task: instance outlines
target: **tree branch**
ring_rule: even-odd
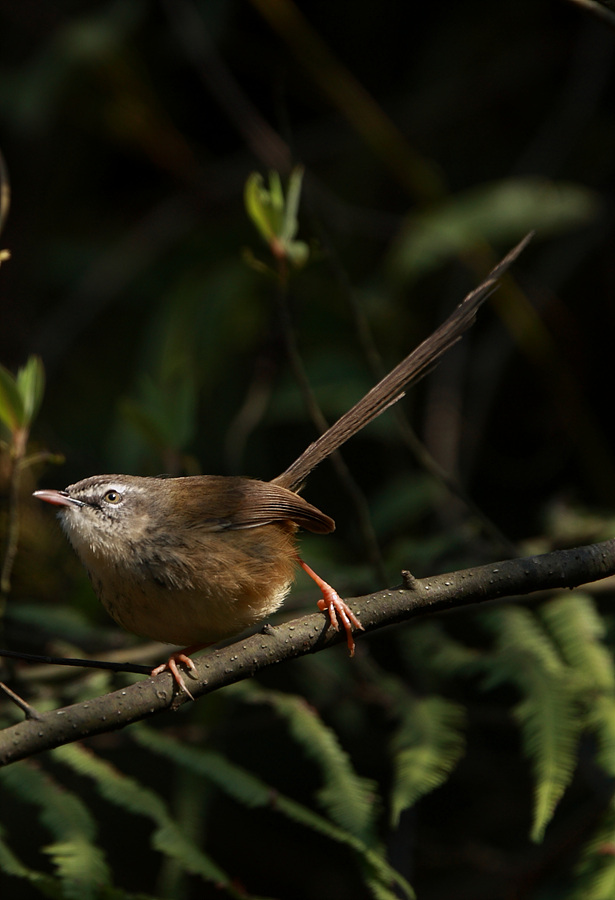
[[[405,572],[405,586],[353,599],[349,602],[367,632],[401,621],[451,608],[557,588],[571,588],[615,574],[615,539],[604,542],[532,557],[503,561],[424,579],[416,579]],[[166,672],[95,699],[41,714],[40,718],[23,721],[0,732],[0,766],[73,741],[116,729],[191,701],[182,693],[175,693],[172,675]],[[331,629],[322,614],[315,612],[275,627],[266,626],[259,632],[228,646],[210,651],[196,661],[195,681],[190,683],[191,692],[198,697],[251,676],[263,669],[289,659],[315,652],[346,639],[344,635]]]

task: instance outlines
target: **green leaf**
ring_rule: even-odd
[[[304,170],[302,166],[297,166],[292,171],[288,182],[286,202],[284,210],[284,217],[279,237],[286,244],[290,244],[296,235],[299,227],[298,218],[298,214]]]
[[[57,900],[62,900],[64,895],[60,883],[50,875],[39,872],[23,864],[13,853],[4,840],[4,832],[0,828],[0,873],[10,877],[23,879],[33,884],[42,895]]]
[[[25,412],[22,398],[17,386],[15,378],[4,366],[0,365],[0,419],[9,429],[13,433],[23,426],[25,422]]]
[[[390,866],[382,850],[366,846],[362,840],[276,790],[255,776],[216,753],[187,745],[146,727],[138,725],[131,729],[131,736],[148,749],[172,759],[176,764],[212,781],[218,788],[249,808],[264,807],[312,830],[331,840],[348,846],[356,852],[363,868],[370,875],[365,879],[372,885],[378,884],[382,890],[380,896],[389,900],[398,896],[414,898],[414,892],[404,878]],[[379,896],[372,887],[373,897]]]
[[[406,691],[406,701],[403,706],[403,716],[392,742],[394,758],[394,779],[391,798],[391,818],[393,827],[397,826],[401,812],[416,803],[421,797],[443,784],[457,764],[465,751],[465,712],[463,706],[439,696],[416,698]]]
[[[540,840],[557,804],[571,781],[575,767],[578,740],[583,723],[579,714],[580,702],[578,692],[579,681],[565,665],[556,647],[536,616],[526,608],[506,607],[482,615],[480,620],[496,633],[497,641],[491,669],[484,681],[484,686],[489,687],[504,682],[515,684],[524,698],[515,706],[514,713],[521,726],[525,750],[532,764],[536,783],[535,790],[534,819],[531,836],[534,841]]]
[[[275,257],[284,256],[296,267],[303,267],[309,256],[309,246],[303,242],[293,240],[299,228],[298,213],[304,168],[298,166],[294,168],[290,175],[285,199],[280,176],[276,171],[269,172],[269,189],[265,187],[262,176],[258,173],[252,173],[247,179],[244,191],[244,200],[247,212],[261,236],[268,245]]]
[[[284,194],[279,173],[273,169],[269,174],[269,191],[265,192],[268,204],[274,215],[272,218],[276,226],[275,233],[281,235],[284,207]]]
[[[110,873],[102,850],[94,843],[96,836],[96,824],[89,811],[77,795],[65,789],[49,776],[30,763],[19,763],[0,772],[0,780],[4,787],[24,800],[39,807],[41,822],[58,840],[44,848],[44,852],[49,855],[54,865],[63,888],[62,896],[70,900],[97,900],[101,886],[110,884]]]
[[[109,872],[104,856],[104,851],[88,841],[74,836],[69,840],[53,843],[43,848],[44,852],[52,859],[64,888],[64,895],[67,900],[98,900],[101,887],[109,883]]]
[[[576,592],[565,594],[542,605],[538,613],[556,642],[561,654],[568,665],[575,670],[593,694],[598,690],[611,692],[615,691],[615,672],[612,656],[602,641],[606,631],[604,623],[600,617],[591,598],[585,594]]]
[[[546,179],[528,177],[507,179],[478,186],[450,197],[437,205],[409,217],[390,254],[388,266],[391,277],[404,283],[413,280],[438,267],[451,258],[469,252],[481,243],[513,243],[534,229],[539,237],[560,233],[589,222],[598,212],[598,196],[593,192],[576,184],[552,182]]]
[[[100,624],[95,625],[90,622],[82,612],[74,608],[44,603],[29,603],[24,601],[14,605],[11,611],[11,622],[19,624],[40,634],[54,636],[54,640],[60,640],[80,645],[86,644],[99,632]]]
[[[429,621],[400,632],[398,643],[399,651],[409,667],[421,672],[422,678],[428,677],[437,687],[444,678],[472,677],[480,673],[484,673],[485,661],[484,653],[452,638],[440,624],[433,621]]]
[[[300,268],[305,265],[309,257],[309,247],[305,242],[299,241],[291,241],[286,246],[286,254],[289,259],[296,268]]]
[[[24,422],[28,427],[32,423],[40,407],[43,398],[45,386],[45,374],[42,360],[37,356],[30,356],[25,366],[20,369],[17,374],[16,383],[22,401],[24,412]]]
[[[144,375],[140,380],[139,387],[140,396],[137,400],[123,399],[120,404],[120,409],[123,416],[140,434],[150,446],[160,450],[170,448],[174,450],[183,450],[191,439],[195,429],[198,392],[193,375],[187,371],[178,371],[167,378],[156,381]]]
[[[270,176],[270,185],[273,180],[274,190],[269,192],[265,187],[263,178],[260,173],[255,172],[248,177],[244,191],[244,199],[247,212],[259,232],[266,243],[270,244],[273,239],[277,237],[282,221],[281,209],[274,206],[275,185],[279,183],[279,175],[276,179],[272,172]]]
[[[373,781],[360,777],[353,768],[350,758],[340,745],[336,735],[320,718],[317,713],[302,697],[264,689],[249,681],[237,686],[235,691],[249,701],[269,703],[286,721],[295,740],[300,744],[307,756],[317,764],[325,784],[317,793],[318,802],[335,823],[368,843],[373,843],[375,838],[375,820],[378,809],[377,799],[377,785]]]
[[[534,819],[531,835],[532,840],[540,841],[557,805],[571,781],[576,764],[576,752],[580,730],[577,705],[566,686],[548,677],[533,686],[526,699],[515,707],[515,716],[521,725],[526,753],[532,761],[536,780],[534,808]]]
[[[74,744],[58,748],[52,752],[54,758],[92,780],[103,797],[131,813],[144,816],[153,821],[156,826],[152,839],[153,846],[162,853],[177,860],[187,872],[199,876],[209,882],[224,886],[231,896],[238,896],[233,887],[229,876],[222,870],[185,835],[181,831],[161,798],[153,791],[142,785],[135,779],[126,776],[107,762],[100,759],[80,745]]]
[[[615,668],[612,654],[603,642],[606,629],[591,597],[579,592],[565,594],[542,605],[540,615],[557,643],[561,654],[578,678],[579,701],[582,705],[584,726],[595,733],[597,744],[597,761],[611,777],[615,776]]]
[[[583,850],[578,864],[575,869],[574,889],[566,895],[566,900],[611,900],[615,895],[615,855],[613,851],[615,847],[615,805],[612,799],[596,831]]]

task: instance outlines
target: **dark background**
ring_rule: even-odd
[[[391,367],[440,322],[496,259],[534,226],[538,234],[515,268],[503,307],[489,303],[461,347],[403,404],[436,459],[456,475],[503,536],[524,552],[589,541],[610,534],[615,472],[613,408],[615,91],[612,29],[570,2],[299,3],[304,19],[273,27],[276,4],[237,2],[0,3],[0,142],[12,184],[12,209],[0,242],[13,254],[0,273],[0,362],[14,372],[31,353],[41,354],[47,373],[47,394],[33,433],[33,446],[64,454],[64,465],[37,469],[23,488],[62,486],[101,471],[237,473],[269,479],[283,470],[315,435],[288,361],[276,282],[245,263],[244,248],[271,263],[244,210],[243,189],[250,172],[306,166],[300,237],[313,248],[309,264],[291,277],[287,301],[300,354],[324,412],[334,420],[374,382],[357,334],[356,303],[367,321],[386,369]],[[444,800],[427,802],[421,828],[389,838],[424,898],[535,896],[532,885],[553,875],[527,841],[530,787],[515,734],[496,710],[479,714],[460,784]],[[346,447],[345,457],[373,512],[388,583],[395,584],[403,566],[421,575],[504,556],[507,547],[423,471],[400,439],[390,415]],[[478,226],[479,239],[425,272],[402,273],[395,252],[425,215],[444,208],[443,228],[455,225],[448,207],[467,192],[514,176],[581,192],[585,213],[544,217],[538,187],[537,216],[497,209]],[[50,515],[25,501],[23,546],[15,572],[15,599],[78,606],[110,644],[123,640],[106,620]],[[382,575],[368,561],[353,508],[327,463],[311,478],[305,495],[338,520],[334,537],[305,539],[302,553],[347,595],[383,586]],[[343,862],[328,877],[341,883],[327,894],[313,873],[303,886],[293,882],[302,836],[284,834],[286,856],[276,857],[276,878],[251,860],[240,876],[255,893],[342,898],[357,890]],[[273,723],[250,712],[241,728],[237,755],[274,770],[288,791],[306,777]],[[360,717],[346,734],[359,768],[386,783],[376,727]],[[150,858],[124,860],[115,846],[119,885],[153,892]],[[207,849],[232,868],[225,830],[239,827],[224,809]],[[509,811],[497,851],[484,848],[504,804]],[[468,821],[468,802],[485,772],[491,789]],[[380,664],[397,665],[385,638],[376,638],[372,650]],[[289,607],[310,605],[314,591],[301,580]],[[467,853],[450,851],[467,826],[478,835]],[[26,640],[17,613],[7,624],[13,645]],[[286,666],[280,682],[302,693],[306,684]],[[252,833],[245,822],[237,853],[246,860]],[[240,413],[250,395],[254,419],[245,431]],[[129,747],[118,748],[123,766],[138,771]],[[471,617],[452,625],[467,639],[473,632]],[[232,742],[233,732],[219,726],[219,743]],[[465,211],[461,231],[474,221]],[[380,131],[381,115],[393,132]]]

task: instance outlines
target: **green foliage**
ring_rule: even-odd
[[[615,804],[612,798],[610,803],[603,815],[600,823],[593,836],[583,849],[579,862],[575,869],[575,887],[566,894],[566,900],[611,900],[615,894]]]
[[[576,685],[573,674],[565,665],[552,638],[531,611],[516,607],[493,610],[481,617],[481,622],[496,633],[496,642],[493,659],[483,683],[486,690],[505,682],[514,684],[523,696],[515,706],[514,713],[521,727],[526,753],[532,762],[536,783],[534,818],[532,839],[540,840],[557,804],[571,780],[576,762],[576,750],[581,729]]]
[[[301,746],[307,756],[319,766],[324,784],[317,792],[316,797],[320,805],[335,823],[366,843],[374,843],[377,806],[377,785],[372,781],[358,776],[347,753],[343,750],[335,733],[325,725],[319,715],[303,698],[270,690],[266,690],[248,681],[239,687],[239,693],[250,702],[269,703],[285,720],[295,741]]]
[[[38,629],[42,632],[53,636],[55,640],[72,644],[77,647],[85,645],[92,640],[93,630],[91,621],[86,617],[84,613],[72,607],[39,603],[24,603],[15,604],[11,609],[11,617],[13,622],[26,629]]]
[[[103,894],[103,889],[110,884],[110,873],[103,851],[96,845],[97,829],[92,815],[77,795],[61,786],[53,779],[31,763],[20,763],[0,771],[0,784],[23,801],[39,808],[41,823],[56,839],[42,849],[53,863],[61,890],[58,895],[69,900],[93,900]],[[11,873],[32,879],[27,869],[13,865]],[[48,887],[47,879],[43,879],[41,883],[44,888]]]
[[[172,767],[206,784],[247,810],[267,811],[352,852],[370,896],[379,900],[413,896],[411,888],[388,861],[382,840],[385,824],[380,811],[388,807],[392,829],[399,828],[401,813],[424,801],[437,787],[444,791],[464,753],[468,728],[464,705],[445,696],[449,685],[476,684],[484,694],[512,685],[519,696],[512,708],[536,782],[532,838],[540,840],[574,774],[580,735],[593,732],[598,746],[596,761],[606,776],[612,776],[615,667],[604,645],[605,629],[589,596],[579,593],[558,596],[534,610],[507,605],[478,614],[478,620],[494,637],[493,646],[469,647],[448,635],[441,623],[429,622],[411,629],[401,644],[407,659],[429,690],[418,692],[394,675],[370,666],[365,671],[392,724],[389,744],[391,777],[387,795],[375,781],[358,775],[350,755],[342,748],[338,734],[300,697],[248,683],[234,687],[229,695],[252,707],[267,704],[287,726],[289,737],[302,752],[292,755],[298,768],[304,759],[317,767],[323,783],[313,795],[322,815],[214,749],[207,749],[140,724],[128,732],[143,754],[164,757]],[[230,897],[253,896],[236,891],[233,877],[200,848],[181,821],[177,821],[159,792],[82,747],[71,745],[52,751],[56,771],[52,778],[31,762],[0,770],[0,785],[23,803],[37,805],[41,824],[54,838],[43,850],[55,866],[51,877],[21,862],[5,840],[0,840],[0,865],[6,875],[27,880],[47,897],[131,897],[112,883],[108,859],[98,843],[95,822],[83,800],[62,784],[62,770],[69,770],[92,784],[104,803],[152,823],[152,850],[173,862],[177,871],[220,886]],[[578,881],[588,892],[571,894],[606,900],[614,876],[609,849],[613,840],[612,810],[609,806],[594,837],[586,844],[577,872]]]
[[[615,161],[608,36],[582,26],[581,6],[533,4],[422,7],[411,34],[402,33],[395,15],[340,17],[335,4],[321,4],[318,18],[296,4],[234,3],[148,4],[138,0],[76,1],[5,18],[0,94],[3,149],[17,190],[10,268],[2,265],[2,357],[14,361],[40,350],[49,384],[41,411],[42,366],[30,360],[21,375],[0,368],[0,436],[27,442],[30,424],[37,423],[36,440],[67,451],[60,485],[100,471],[169,472],[228,471],[273,477],[314,437],[283,349],[293,334],[325,416],[334,419],[434,326],[475,277],[493,245],[506,247],[531,228],[539,235],[515,275],[543,300],[561,359],[522,321],[511,347],[489,311],[472,334],[469,368],[420,388],[403,402],[452,469],[473,474],[469,489],[485,499],[502,530],[514,536],[539,533],[544,550],[613,534],[613,474],[610,412],[611,218],[600,213],[610,205]],[[45,896],[133,897],[120,884],[154,884],[153,892],[168,899],[247,894],[253,883],[281,898],[308,900],[304,869],[331,874],[330,893],[390,899],[411,894],[396,868],[430,896],[525,894],[565,897],[565,888],[549,890],[553,865],[584,847],[572,897],[613,896],[613,812],[608,800],[615,763],[611,599],[607,587],[598,599],[566,594],[531,609],[499,606],[493,619],[468,611],[362,637],[353,663],[336,650],[267,671],[262,687],[218,694],[156,722],[157,730],[131,728],[14,768],[15,786],[1,783],[0,896],[11,896],[13,886]],[[12,446],[0,459],[1,542],[9,545],[1,585],[8,598],[5,636],[13,647],[51,653],[70,640],[71,655],[138,652],[98,609],[48,509],[37,510],[29,499],[36,448]],[[343,448],[357,483],[366,493],[391,585],[403,567],[426,575],[494,555],[474,520],[434,481],[416,472],[388,416]],[[383,582],[359,542],[355,519],[327,464],[306,487],[306,497],[337,517],[335,537],[303,542],[303,552],[326,560],[327,577],[345,593]],[[60,706],[111,686],[86,675],[25,666],[1,675],[39,709]],[[270,131],[310,173],[246,175],[271,168]],[[533,837],[546,833],[544,845],[527,850],[528,777],[535,782]],[[241,878],[222,855],[245,823]],[[118,818],[127,823],[128,862],[107,841]],[[264,264],[239,250],[254,239],[253,225],[273,256]],[[287,863],[280,844],[301,832],[302,868]],[[520,305],[502,290],[496,307],[513,325]],[[588,497],[585,522],[559,499]],[[278,297],[297,268],[287,300],[288,324],[279,315]],[[13,722],[18,711],[0,694],[0,715]],[[591,404],[569,376],[569,362],[580,385],[591,386]],[[299,584],[290,601],[308,607],[308,601]]]
[[[0,365],[0,421],[11,433],[30,428],[39,410],[44,392],[44,371],[42,362],[38,356],[31,356],[23,367],[19,369],[16,376],[12,375],[4,366]]]
[[[5,443],[0,441],[0,452],[7,450],[8,495],[9,499],[7,524],[2,557],[0,561],[0,618],[4,615],[6,598],[10,592],[12,571],[18,547],[19,535],[19,498],[22,473],[26,467],[47,456],[43,453],[27,456],[28,442],[32,424],[42,402],[45,382],[43,364],[38,356],[30,356],[25,366],[19,369],[15,377],[4,367],[0,365],[0,435],[7,429],[9,440]]]
[[[470,252],[481,243],[513,243],[534,229],[541,238],[590,221],[600,212],[598,198],[593,192],[573,184],[554,183],[544,179],[528,178],[512,178],[472,188],[446,199],[426,211],[412,214],[391,252],[388,267],[393,278],[403,281],[414,280],[437,267],[450,258]]]
[[[163,801],[154,791],[142,785],[135,779],[128,777],[103,760],[76,745],[69,745],[53,751],[54,756],[63,763],[94,782],[97,789],[107,802],[114,804],[134,815],[147,817],[156,826],[152,836],[152,845],[158,851],[180,862],[185,870],[205,880],[225,887],[230,897],[239,896],[233,888],[231,880],[210,858],[194,845],[187,836],[182,833]]]
[[[354,833],[356,828],[347,830],[320,816],[301,804],[283,795],[253,775],[216,753],[185,745],[144,727],[138,727],[132,732],[141,746],[166,756],[177,764],[213,781],[218,788],[250,808],[271,808],[276,812],[334,842],[338,842],[351,848],[357,856],[363,868],[366,880],[374,897],[389,900],[399,896],[414,898],[414,893],[405,880],[389,864],[381,847],[369,845]],[[348,782],[347,765],[344,761],[338,768],[344,770],[341,780],[333,787],[329,786],[329,795],[339,795]],[[333,806],[333,814],[340,814],[336,802]],[[306,737],[301,734],[302,743]],[[340,759],[337,750],[334,755]]]
[[[392,754],[394,766],[394,777],[391,792],[391,818],[393,827],[397,826],[402,812],[415,805],[420,798],[446,782],[462,756],[465,748],[465,711],[461,705],[440,696],[416,698],[405,691],[398,697],[397,708],[400,721],[392,741]]]
[[[468,679],[483,673],[485,664],[485,653],[469,644],[453,638],[440,622],[428,621],[402,635],[398,641],[407,667],[416,666],[421,673],[422,682],[437,690],[451,678],[463,678]]]
[[[156,382],[143,375],[139,387],[140,398],[137,402],[127,397],[121,404],[121,412],[128,423],[132,425],[148,445],[163,455],[168,448],[182,448],[186,446],[193,435],[197,399],[196,386],[192,377],[177,373],[163,381]]]
[[[570,783],[575,770],[578,741],[583,731],[595,731],[599,747],[598,760],[609,775],[614,773],[613,724],[615,720],[615,671],[612,658],[602,642],[604,628],[589,597],[579,592],[559,597],[543,605],[537,615],[526,609],[510,607],[486,613],[480,620],[496,633],[495,653],[483,683],[486,689],[505,682],[513,683],[523,696],[513,711],[521,726],[526,752],[532,763],[536,781],[536,793],[532,839],[540,840],[557,804]]]
[[[0,418],[5,426],[12,432],[16,431],[23,424],[24,418],[24,408],[23,401],[17,386],[16,381],[9,371],[0,365]]]
[[[40,358],[36,356],[31,356],[24,367],[18,370],[16,381],[17,388],[23,404],[23,424],[31,425],[41,405],[43,397],[45,380],[43,364]]]
[[[246,210],[262,238],[270,248],[274,257],[287,259],[298,268],[307,262],[309,251],[307,245],[303,242],[294,240],[299,227],[298,212],[303,174],[302,167],[297,167],[291,172],[285,198],[279,173],[273,171],[269,173],[269,188],[265,187],[263,177],[258,173],[253,173],[247,180],[244,191],[244,197]]]
[[[4,839],[5,835],[4,829],[0,829],[0,872],[11,877],[26,880],[40,891],[42,896],[52,898],[52,900],[60,900],[63,896],[62,886],[57,879],[42,872],[37,871],[23,864],[10,849]]]
[[[597,743],[597,761],[606,775],[612,776],[615,756],[615,668],[612,654],[604,644],[605,627],[590,597],[579,592],[562,595],[541,605],[536,611],[516,606],[504,606],[478,614],[478,621],[494,634],[495,642],[492,650],[476,650],[450,638],[438,623],[428,623],[413,630],[413,634],[404,641],[404,652],[432,684],[445,679],[481,676],[482,690],[492,690],[503,685],[512,685],[520,695],[512,711],[519,724],[526,754],[532,765],[535,781],[534,819],[531,834],[533,840],[540,840],[575,772],[579,741],[583,733],[594,733]],[[438,720],[432,713],[425,723],[434,729]],[[453,755],[456,746],[453,732]],[[415,727],[422,721],[417,717]]]

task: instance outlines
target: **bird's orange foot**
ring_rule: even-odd
[[[304,570],[316,583],[322,591],[323,597],[317,604],[320,610],[328,613],[330,624],[335,630],[339,630],[340,622],[346,633],[347,644],[350,656],[354,656],[355,646],[353,630],[364,630],[363,626],[347,604],[331,586],[317,575],[303,560],[299,559],[299,563]]]
[[[166,662],[154,668],[151,672],[151,676],[157,675],[165,671],[170,671],[174,680],[181,690],[184,691],[192,700],[196,700],[185,683],[184,679],[178,668],[178,663],[183,664],[186,668],[192,672],[196,670],[196,666],[188,654],[198,651],[208,644],[204,645],[197,645],[185,648],[184,650],[173,653]]]

